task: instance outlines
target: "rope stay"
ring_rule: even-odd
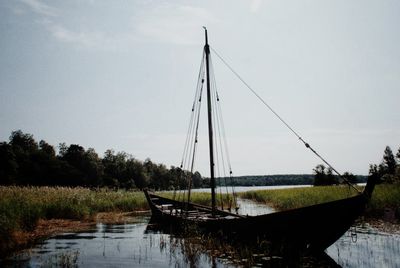
[[[181,182],[178,176],[178,187],[179,191],[178,193],[177,200],[181,201],[179,200],[190,202],[190,190],[191,186],[195,160],[196,156],[198,140],[198,134],[200,118],[201,110],[201,98],[203,89],[205,72],[205,54],[203,51],[202,57],[194,99],[191,110],[191,114],[184,147],[182,158],[180,166],[180,171],[183,175],[184,179],[183,191],[181,191]],[[188,190],[186,196],[186,189]]]
[[[216,174],[216,178],[219,185],[219,199],[222,210],[227,209],[231,212],[232,206],[238,211],[237,198],[232,183],[231,199],[228,187],[227,180],[228,176],[232,180],[232,170],[225,131],[219,94],[217,89],[217,85],[214,73],[214,69],[212,64],[211,57],[209,57],[210,79],[211,106],[212,114],[212,120],[215,127],[213,133],[213,137],[215,144],[213,148],[214,163]],[[192,178],[196,159],[199,134],[199,129],[203,88],[205,88],[205,80],[206,68],[205,63],[207,54],[203,51],[202,59],[199,72],[196,90],[193,103],[191,109],[191,114],[181,161],[178,180],[178,195],[174,189],[174,196],[177,200],[190,203],[190,199],[192,183]],[[224,198],[222,193],[222,179],[224,179],[226,194],[226,204]],[[183,180],[183,184],[179,180]]]
[[[343,176],[326,160],[318,153],[312,148],[310,144],[303,139],[277,112],[250,86],[224,59],[214,48],[210,46],[211,51],[216,55],[233,74],[254,94],[264,105],[292,132],[305,146],[307,148],[312,152],[330,168],[344,181],[355,190],[359,193],[361,193],[361,191],[351,183],[348,179]]]
[[[229,155],[228,145],[226,137],[221,106],[221,103],[215,76],[214,73],[214,68],[212,63],[212,59],[210,56],[210,74],[211,86],[213,98],[213,102],[212,104],[214,113],[215,137],[215,147],[214,147],[216,158],[217,166],[217,173],[220,189],[220,197],[222,209],[224,204],[223,200],[222,191],[221,179],[223,179],[225,188],[226,196],[227,208],[230,212],[234,204],[236,211],[238,210],[236,195],[232,184],[232,199],[231,201],[227,180],[227,168],[229,168],[229,176],[232,182],[232,169],[230,160]]]

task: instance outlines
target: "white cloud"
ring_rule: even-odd
[[[48,5],[41,1],[37,0],[21,0],[19,1],[23,3],[26,5],[34,12],[41,15],[52,17],[54,17],[58,15],[58,10],[55,8]]]
[[[50,5],[40,0],[18,0],[27,8],[39,17],[37,21],[42,24],[49,33],[58,41],[71,44],[81,48],[96,49],[112,51],[122,51],[130,49],[135,43],[142,42],[159,42],[186,45],[198,43],[199,33],[204,25],[211,25],[217,21],[211,13],[204,8],[192,6],[165,3],[150,4],[142,5],[131,13],[124,16],[130,16],[132,23],[116,31],[105,30],[101,28],[86,27],[86,25],[81,25],[78,29],[67,24],[68,20],[73,19],[63,14],[65,11]],[[22,13],[20,10],[13,13]],[[102,25],[101,21],[95,24]],[[96,4],[93,0],[90,4]],[[97,19],[101,20],[101,16]]]
[[[79,31],[66,27],[60,20],[61,15],[62,15],[60,10],[45,3],[39,0],[18,0],[40,17],[37,21],[45,26],[45,29],[57,40],[61,42],[69,43],[83,48],[113,50],[120,50],[128,45],[133,37],[129,34],[115,34],[111,35],[99,30],[79,30]],[[15,8],[14,13],[18,15],[23,14],[23,10],[19,8]],[[94,4],[93,0],[88,3]]]
[[[140,35],[149,39],[169,43],[188,45],[186,44],[195,44],[198,37],[198,33],[202,26],[211,24],[216,22],[216,20],[211,13],[200,7],[184,6],[179,6],[166,4],[154,7],[139,14],[139,17],[135,18],[135,28]]]
[[[136,40],[135,36],[129,32],[125,33],[111,34],[106,33],[102,31],[76,31],[72,30],[48,20],[44,20],[43,22],[48,30],[54,38],[61,42],[67,43],[75,45],[80,48],[94,49],[112,51],[124,51],[128,49]]]
[[[57,39],[64,42],[73,43],[79,44],[85,47],[92,47],[96,45],[97,43],[101,43],[101,40],[105,38],[104,37],[102,33],[95,33],[76,32],[69,30],[62,26],[58,25],[49,25],[48,29],[49,29],[53,36]]]
[[[259,8],[260,9],[262,2],[262,0],[252,0],[250,6],[250,11],[254,13],[258,12]]]

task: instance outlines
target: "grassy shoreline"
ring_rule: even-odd
[[[86,188],[48,187],[19,187],[15,186],[7,187],[0,186],[0,257],[17,249],[29,246],[38,239],[45,237],[49,232],[40,233],[36,234],[43,224],[57,225],[61,222],[66,225],[59,226],[59,231],[81,226],[85,227],[96,222],[96,217],[103,212],[111,213],[118,213],[148,210],[148,206],[144,194],[138,191],[132,191],[100,189],[91,190]],[[252,191],[239,193],[239,197],[253,200],[273,207],[278,210],[283,210],[315,204],[347,197],[355,193],[347,187],[339,186],[329,186],[325,187],[315,187]],[[400,209],[400,185],[378,185],[375,190],[366,212],[366,217],[372,220],[387,220],[399,224]],[[192,193],[192,202],[205,205],[210,204],[210,195],[206,193]],[[162,193],[170,198],[173,193]],[[391,217],[387,218],[388,211]]]
[[[47,225],[50,229],[54,229],[52,225],[59,225],[63,227],[55,229],[59,231],[62,230],[67,231],[82,227],[86,228],[96,223],[96,219],[103,213],[114,216],[109,221],[115,223],[119,221],[114,217],[117,213],[141,211],[149,209],[143,192],[139,191],[130,191],[120,190],[116,191],[104,188],[98,189],[91,189],[79,187],[74,188],[64,187],[38,187],[0,186],[0,257],[8,254],[16,250],[27,247],[39,240],[53,234],[52,230],[47,231],[42,227]],[[192,202],[207,205],[210,203],[210,195],[205,193],[192,193]],[[172,193],[166,193],[166,195],[172,195]]]
[[[136,191],[115,191],[104,189],[91,190],[86,188],[50,187],[20,187],[14,186],[6,187],[0,186],[0,256],[19,247],[20,242],[17,234],[27,232],[33,232],[37,226],[38,220],[63,219],[92,221],[96,214],[100,212],[124,212],[148,209],[148,205],[142,192]]]
[[[321,186],[317,187],[297,188],[270,190],[262,190],[239,193],[240,198],[248,199],[274,207],[277,210],[286,210],[341,199],[352,196],[356,194],[354,190],[349,190],[349,188],[345,186]],[[383,219],[387,218],[387,220],[398,221],[400,214],[400,185],[381,184],[376,186],[369,204],[365,213],[366,218]],[[393,215],[388,217],[388,212]]]

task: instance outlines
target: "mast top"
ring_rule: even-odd
[[[208,38],[207,29],[204,25],[203,27],[205,31],[205,46],[209,47],[208,46]]]

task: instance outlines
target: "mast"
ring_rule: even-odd
[[[216,182],[215,184],[214,165],[214,153],[213,145],[214,147],[213,136],[212,116],[211,93],[210,84],[209,63],[210,51],[208,43],[208,38],[207,31],[206,27],[202,27],[205,29],[205,44],[204,48],[206,61],[207,95],[208,118],[208,124],[209,144],[210,166],[210,181],[212,200],[212,215],[215,216],[216,206],[215,190]]]

